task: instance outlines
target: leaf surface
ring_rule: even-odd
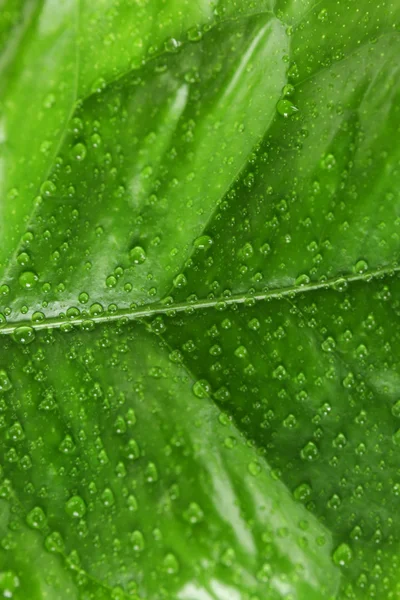
[[[400,528],[396,514],[399,492],[399,299],[400,157],[396,134],[400,131],[399,3],[269,2],[217,3],[72,1],[14,2],[7,0],[0,15],[1,136],[0,141],[0,458],[0,592],[14,598],[242,600],[399,598],[398,560]]]

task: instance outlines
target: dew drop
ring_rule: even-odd
[[[199,237],[194,241],[194,247],[198,250],[206,250],[211,247],[212,243],[213,245],[213,240],[210,236],[206,235],[203,235]]]
[[[396,401],[396,402],[392,407],[392,413],[394,417],[399,418],[400,418],[400,399]]]
[[[186,276],[182,273],[181,273],[177,275],[173,280],[174,287],[179,289],[185,287],[187,284],[187,280]]]
[[[71,436],[67,434],[62,441],[59,446],[59,450],[64,454],[71,454],[75,449],[75,444]]]
[[[251,461],[248,465],[248,470],[251,475],[255,477],[256,477],[260,474],[262,469],[260,463],[256,461]]]
[[[306,502],[310,498],[312,494],[312,490],[311,486],[307,483],[302,483],[294,490],[293,495],[295,499],[296,500],[300,502]]]
[[[317,459],[319,455],[319,452],[317,447],[314,442],[310,441],[302,448],[302,449],[300,454],[302,459],[305,460],[309,461],[313,461]]]
[[[183,515],[185,520],[189,522],[191,524],[196,524],[202,521],[204,517],[204,514],[202,510],[199,505],[195,502],[191,502],[186,510]]]
[[[298,112],[298,109],[289,99],[285,98],[280,100],[279,100],[276,107],[277,109],[278,114],[284,117],[285,118],[287,118],[293,115],[297,112]]]
[[[87,303],[89,299],[89,295],[85,292],[81,292],[79,295],[78,299],[80,303],[85,304]]]
[[[40,192],[43,197],[48,198],[54,196],[57,190],[56,186],[52,181],[48,180],[47,180],[41,185],[40,190]]]
[[[195,396],[202,399],[208,397],[211,391],[211,387],[209,383],[204,379],[202,379],[195,382],[192,388],[193,392]]]
[[[336,346],[336,344],[335,340],[331,337],[328,337],[322,342],[321,347],[324,352],[333,352]]]
[[[54,553],[64,553],[64,542],[62,537],[60,533],[56,531],[54,531],[46,537],[45,542],[45,547],[47,551]]]
[[[177,559],[175,555],[171,553],[169,553],[164,557],[163,562],[163,570],[169,575],[174,575],[178,573],[179,571],[179,564]]]
[[[0,369],[0,392],[4,392],[9,390],[12,388],[12,384],[7,373],[4,369]]]
[[[78,143],[73,146],[71,153],[72,158],[78,161],[83,161],[86,157],[87,153],[87,149],[85,145],[82,143]]]
[[[368,264],[365,260],[361,260],[357,262],[354,269],[357,274],[361,274],[365,273],[368,269]]]
[[[36,286],[38,282],[38,278],[37,274],[31,271],[26,271],[22,273],[21,273],[19,277],[19,283],[22,288],[27,290],[32,289]]]
[[[26,345],[34,341],[35,337],[35,333],[33,328],[28,326],[20,326],[15,330],[13,334],[13,338],[16,342],[21,344]]]
[[[101,500],[102,500],[104,506],[108,508],[114,505],[115,501],[114,495],[111,489],[107,487],[108,488],[105,488],[101,496]]]
[[[156,466],[153,462],[149,462],[145,470],[145,477],[147,482],[152,483],[158,481],[158,471]]]
[[[129,257],[130,255],[130,260],[135,264],[140,264],[144,263],[147,257],[146,254],[145,250],[140,246],[136,246],[130,250]]]
[[[46,526],[47,522],[46,516],[44,512],[41,508],[37,506],[32,509],[27,515],[26,520],[27,525],[33,529],[42,529]]]
[[[75,518],[81,518],[85,515],[86,511],[86,505],[83,499],[80,496],[76,495],[70,498],[67,502],[65,506],[65,510],[68,516]]]
[[[145,546],[145,542],[143,534],[138,530],[134,530],[131,536],[131,541],[133,546],[133,550],[136,552],[140,552],[144,550]]]
[[[352,549],[345,543],[341,543],[335,550],[332,557],[335,564],[339,566],[348,566],[351,561],[353,557]]]
[[[19,577],[14,573],[16,572],[9,570],[5,571],[0,571],[0,593],[1,597],[6,598],[14,598],[14,593],[20,585]]]
[[[117,279],[116,278],[114,275],[111,275],[106,278],[106,285],[108,288],[112,288],[116,287],[117,283]]]

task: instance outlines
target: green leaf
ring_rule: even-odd
[[[0,4],[0,234],[0,591],[4,597],[42,599],[300,600],[398,598],[400,460],[400,331],[399,324],[400,154],[399,3],[285,1],[232,2],[61,1],[7,0]]]

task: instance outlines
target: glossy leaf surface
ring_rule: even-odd
[[[369,2],[236,2],[48,1],[7,0],[0,4],[0,465],[0,591],[4,597],[41,599],[328,600],[399,597],[398,566],[400,527],[397,512],[400,490],[400,334],[399,323],[400,149],[399,4],[393,0],[380,5]]]

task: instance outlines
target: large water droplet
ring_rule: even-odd
[[[14,331],[13,336],[14,340],[18,343],[25,345],[29,344],[34,341],[35,337],[35,333],[33,328],[28,326],[20,326]]]

